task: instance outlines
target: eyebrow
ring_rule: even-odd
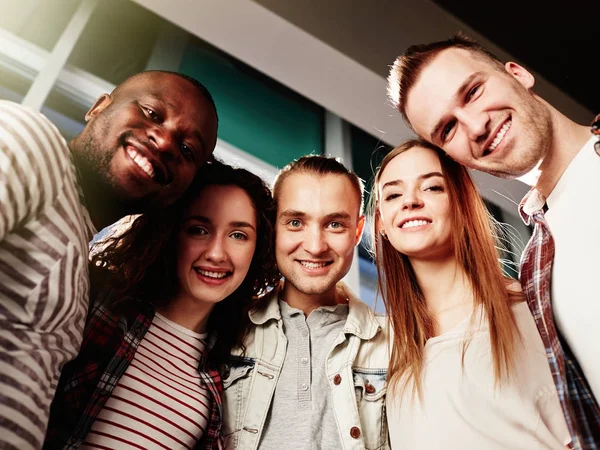
[[[443,174],[440,172],[434,171],[436,172],[432,172],[420,175],[417,179],[417,180],[421,181],[434,177],[442,177],[443,179]],[[385,183],[381,188],[382,192],[386,187],[391,187],[400,185],[404,184],[404,180],[397,179]]]
[[[464,80],[457,90],[452,101],[457,102],[463,97],[465,92],[475,79],[481,76],[483,72],[479,71],[472,74]],[[430,134],[430,138],[431,142],[435,142],[435,138],[439,132],[446,122],[446,118],[441,118],[436,124]]]
[[[348,213],[344,212],[334,212],[336,213],[332,213],[325,216],[324,219],[329,220],[350,220],[352,216]]]
[[[308,215],[307,214],[300,211],[294,210],[284,210],[280,215],[281,217],[285,217],[289,218],[294,217],[305,217]]]
[[[229,227],[238,228],[248,228],[256,231],[254,226],[248,222],[242,221],[233,221],[229,223]],[[198,215],[191,216],[187,216],[184,221],[193,220],[207,224],[212,224],[212,221],[208,218],[204,216]]]
[[[350,220],[352,216],[348,213],[344,212],[335,212],[326,215],[321,219],[330,220]],[[287,218],[304,218],[308,216],[306,213],[300,211],[292,210],[287,210],[281,213],[280,217]]]

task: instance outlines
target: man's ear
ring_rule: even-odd
[[[356,231],[355,244],[355,246],[359,244],[363,233],[365,222],[365,216],[361,215],[358,220]]]
[[[99,97],[88,111],[85,116],[85,121],[88,122],[92,118],[104,110],[108,106],[112,103],[113,100],[110,94],[105,93]]]
[[[514,62],[510,61],[505,64],[505,70],[514,78],[527,89],[531,89],[535,83],[535,77],[526,69],[522,66]]]

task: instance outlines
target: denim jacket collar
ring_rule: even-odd
[[[352,334],[364,340],[369,340],[373,338],[380,328],[379,324],[375,318],[373,311],[363,302],[342,282],[338,282],[336,286],[339,295],[348,300],[349,304],[349,314],[344,329],[344,333],[348,334]],[[262,308],[256,308],[249,312],[250,320],[256,325],[263,325],[270,320],[281,320],[281,314],[278,301],[279,295],[284,283],[282,280],[278,288],[272,291],[264,301]]]
[[[380,329],[380,325],[375,318],[374,314],[370,307],[358,298],[343,282],[339,282],[336,287],[339,293],[348,299],[349,303],[349,313],[344,330],[345,333],[353,334],[363,340],[369,340],[373,338]]]

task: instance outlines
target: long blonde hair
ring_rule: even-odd
[[[390,161],[400,154],[415,147],[423,147],[435,151],[440,160],[448,191],[453,229],[452,240],[455,257],[465,271],[473,289],[474,308],[481,306],[488,319],[496,385],[509,376],[514,358],[516,341],[519,334],[511,306],[513,302],[522,299],[522,295],[507,290],[507,280],[502,273],[493,236],[494,228],[491,218],[466,168],[453,161],[435,146],[420,140],[410,140],[392,150],[383,160],[376,173],[372,190],[370,210],[373,218],[373,247],[378,276],[378,284],[394,334],[388,378],[391,389],[399,388],[403,390],[411,383],[415,392],[421,396],[421,376],[424,348],[428,339],[434,335],[434,320],[428,310],[409,259],[394,248],[379,232],[382,228],[378,207],[378,187],[381,175]]]

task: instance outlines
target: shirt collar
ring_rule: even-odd
[[[349,310],[348,317],[344,329],[344,333],[352,334],[362,339],[368,340],[373,338],[379,330],[380,326],[376,319],[374,314],[370,307],[363,302],[342,282],[338,282],[336,286],[339,295],[348,300]],[[281,320],[281,313],[278,300],[284,281],[282,281],[279,286],[270,293],[264,300],[263,306],[252,310],[249,314],[250,320],[256,325],[262,325],[271,320]]]
[[[520,203],[519,208],[519,212],[523,221],[526,225],[530,225],[531,221],[531,217],[535,212],[539,211],[543,211],[544,207],[546,203],[546,199],[542,193],[538,190],[536,188],[532,188],[525,196]]]

